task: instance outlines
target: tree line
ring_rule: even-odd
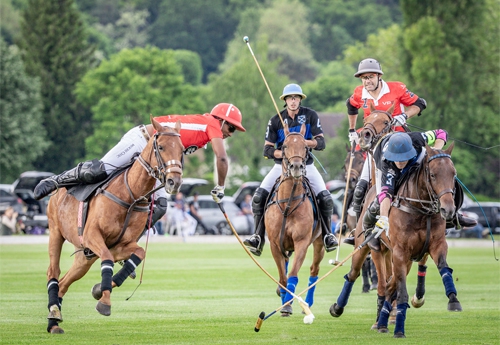
[[[33,169],[60,172],[73,166],[80,160],[101,157],[132,126],[149,121],[149,115],[206,113],[218,102],[232,102],[241,109],[247,133],[236,135],[227,141],[232,162],[231,179],[234,185],[243,180],[261,180],[263,168],[270,165],[262,156],[264,133],[268,119],[275,113],[274,106],[253,59],[242,39],[247,35],[277,104],[283,88],[288,82],[299,82],[308,97],[303,104],[321,112],[346,113],[345,100],[359,82],[353,75],[360,60],[370,56],[381,62],[385,79],[403,81],[411,90],[427,100],[428,106],[421,117],[410,120],[411,130],[446,129],[457,145],[453,154],[459,177],[472,192],[495,198],[500,197],[500,151],[498,147],[500,95],[498,2],[491,0],[386,1],[304,0],[201,0],[188,2],[176,0],[138,0],[116,1],[92,0],[61,0],[57,2],[38,0],[9,0],[1,4],[1,11],[11,19],[1,23],[1,87],[0,102],[2,134],[0,164],[2,182],[12,182],[22,171]],[[337,138],[327,138],[327,149],[316,155],[326,171],[325,180],[338,177],[346,154],[347,124],[344,120]],[[202,155],[187,159],[186,174],[211,178],[213,155],[209,147]],[[250,147],[250,154],[241,155]]]

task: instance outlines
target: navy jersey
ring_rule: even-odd
[[[281,116],[284,122],[286,122],[289,128],[290,132],[300,132],[302,124],[306,125],[305,139],[310,140],[323,133],[318,114],[313,110],[309,108],[301,106],[297,114],[293,120],[289,115],[287,109],[286,109],[281,112]],[[283,126],[280,117],[276,114],[269,120],[265,136],[265,140],[275,144],[275,149],[281,150],[285,137]],[[308,165],[313,163],[313,159],[311,155],[309,155],[306,164]],[[282,159],[275,158],[274,160],[277,164],[281,164]]]

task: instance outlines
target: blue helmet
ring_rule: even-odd
[[[412,143],[411,137],[406,133],[398,132],[393,134],[390,138],[388,142],[383,149],[383,156],[385,160],[396,162],[400,162],[409,160],[417,155],[417,153]]]
[[[283,93],[280,97],[281,100],[284,100],[287,96],[292,95],[298,95],[302,97],[302,99],[306,99],[308,97],[304,94],[303,93],[301,87],[297,84],[289,84],[284,87]]]

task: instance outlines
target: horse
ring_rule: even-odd
[[[360,134],[360,138],[359,145],[362,150],[370,153],[365,163],[374,165],[373,161],[369,162],[371,159],[373,150],[381,138],[392,131],[392,113],[395,107],[391,106],[388,111],[376,110],[370,102],[371,114],[364,119],[364,126]],[[387,246],[389,241],[381,241],[380,247],[380,251],[371,251],[371,258],[376,268],[378,278],[377,293],[377,315],[375,323],[372,325],[372,329],[376,329],[381,309],[385,299],[385,293],[387,282],[392,271],[391,255],[390,248]],[[340,317],[343,313],[348,301],[354,283],[359,276],[364,263],[370,251],[369,246],[364,246],[354,254],[352,258],[350,271],[344,276],[345,282],[343,288],[338,297],[336,302],[332,304],[329,310],[332,317]],[[360,217],[356,224],[354,235],[356,249],[364,240],[363,217]],[[361,214],[365,213],[367,208],[377,195],[374,177],[371,182],[371,187],[367,193]],[[370,175],[374,176],[374,172]]]
[[[406,284],[406,278],[411,268],[412,261],[421,261],[427,253],[434,261],[440,273],[448,300],[448,311],[462,311],[462,307],[456,296],[457,294],[452,275],[453,270],[449,267],[446,260],[448,247],[446,239],[446,222],[451,220],[455,215],[455,185],[456,171],[451,158],[454,142],[445,150],[434,150],[426,146],[426,155],[420,165],[402,183],[397,192],[389,214],[389,235],[392,247],[392,278],[388,285],[383,308],[378,323],[378,332],[387,333],[387,317],[392,308],[392,301],[396,298],[397,310],[396,323],[394,333],[394,338],[405,338],[405,328],[406,310],[408,306],[408,294]]]
[[[344,162],[344,177],[347,186],[346,191],[347,189],[346,207],[344,207],[343,218],[345,222],[347,229],[350,232],[354,230],[356,226],[356,217],[348,214],[348,207],[351,203],[353,194],[352,194],[361,175],[363,167],[366,157],[366,153],[359,149],[351,148],[347,145],[346,146],[347,155]]]
[[[61,311],[62,300],[71,284],[85,275],[97,258],[101,258],[101,269],[100,298],[95,309],[101,314],[107,316],[111,315],[111,291],[113,287],[120,286],[145,256],[145,251],[137,243],[144,229],[151,206],[148,197],[152,194],[157,178],[163,183],[168,193],[176,193],[182,182],[182,160],[184,148],[180,139],[180,122],[173,128],[164,127],[151,117],[151,121],[156,131],[140,155],[131,166],[98,190],[88,203],[87,219],[82,234],[76,231],[81,224],[82,212],[79,201],[64,188],[60,188],[58,192],[50,198],[47,211],[50,232],[48,250],[50,263],[47,271],[49,310],[47,331],[55,334],[64,332],[59,323],[63,321]],[[71,267],[61,279],[60,259],[63,244],[66,240],[75,246],[74,260]],[[113,276],[114,261],[126,260],[124,266]]]
[[[305,132],[305,124],[302,125],[300,132],[290,132],[286,123],[284,129],[285,138],[282,148],[283,159],[282,164],[282,173],[269,199],[265,215],[265,225],[270,245],[271,251],[279,272],[279,285],[276,291],[281,298],[283,304],[291,300],[298,282],[298,273],[305,259],[308,248],[312,242],[314,250],[313,260],[310,270],[309,287],[318,280],[319,266],[325,252],[321,236],[320,221],[316,223],[314,219],[313,201],[315,197],[305,176],[308,150],[304,136]],[[313,303],[315,286],[309,289],[305,301],[310,307]],[[281,316],[286,317],[291,315],[293,311],[291,304],[287,304],[281,311]],[[292,252],[296,252],[292,266],[287,278],[287,271],[289,259]]]

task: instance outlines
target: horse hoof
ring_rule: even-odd
[[[293,312],[292,306],[291,305],[287,305],[281,309],[281,316],[284,317],[289,317]]]
[[[378,323],[377,322],[375,323],[371,326],[371,330],[378,330]]]
[[[395,333],[393,337],[396,338],[406,338],[405,334],[401,332],[396,332],[398,333]]]
[[[51,334],[64,334],[64,330],[58,326],[54,326],[50,331]]]
[[[61,312],[58,306],[56,305],[52,305],[49,309],[49,313],[47,319],[56,321],[61,322],[63,321]]]
[[[94,285],[91,290],[92,295],[96,300],[100,300],[102,296],[101,285],[101,283],[98,283]]]
[[[99,301],[96,306],[96,310],[102,315],[106,316],[110,316],[111,314],[111,306],[109,305],[107,305]]]
[[[380,327],[382,328],[378,328],[378,333],[388,333],[389,331],[387,327]]]
[[[462,310],[462,308],[460,302],[456,301],[458,302],[449,302],[448,305],[448,311],[454,311],[461,312]]]
[[[424,296],[420,299],[417,298],[414,294],[411,300],[412,307],[419,308],[423,306],[425,302],[425,298]]]
[[[337,303],[334,303],[329,309],[331,316],[335,317],[339,317],[343,314],[344,308],[337,305]]]

